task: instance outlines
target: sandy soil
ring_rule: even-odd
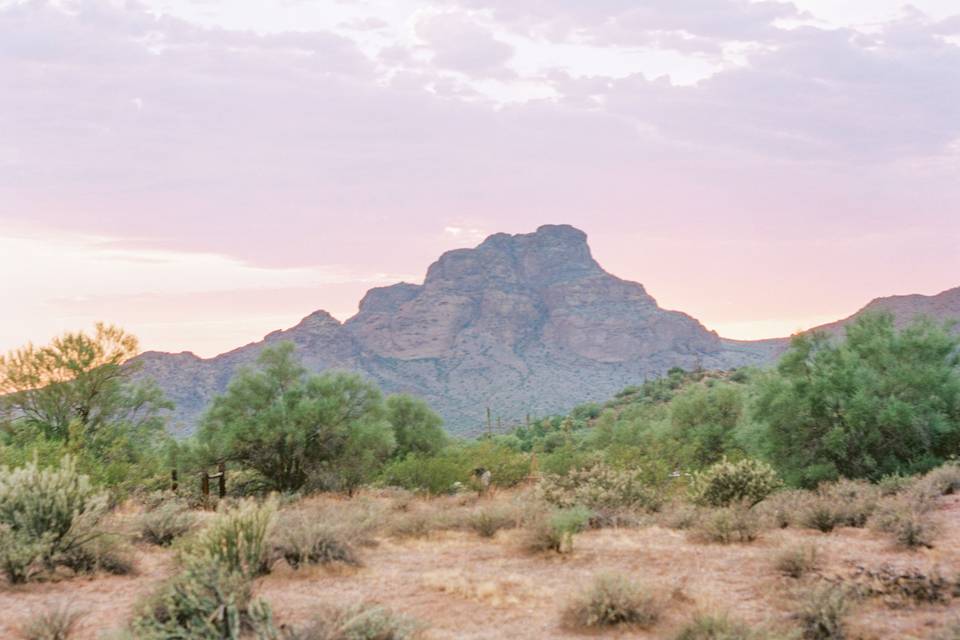
[[[362,549],[363,566],[355,569],[312,568],[295,572],[283,566],[257,583],[257,592],[272,604],[277,620],[295,625],[310,619],[322,604],[348,604],[371,600],[422,620],[429,626],[428,639],[582,638],[591,636],[561,627],[561,613],[570,599],[600,572],[618,572],[649,585],[667,601],[665,619],[650,633],[609,631],[604,638],[669,638],[697,611],[723,612],[756,625],[787,626],[798,582],[781,576],[772,567],[773,558],[782,547],[800,542],[815,542],[823,554],[825,576],[847,576],[856,566],[877,567],[885,563],[928,568],[937,567],[949,574],[960,569],[960,496],[944,497],[936,513],[943,526],[936,549],[913,552],[896,551],[885,537],[865,529],[843,529],[827,534],[803,530],[766,531],[756,543],[729,546],[691,543],[685,533],[659,527],[593,531],[578,535],[572,555],[532,556],[519,550],[516,531],[501,531],[492,541],[468,532],[437,532],[424,539],[400,540],[380,539],[378,545]],[[83,578],[15,587],[0,585],[0,638],[15,638],[18,625],[33,612],[65,602],[84,614],[76,639],[96,639],[106,630],[122,627],[137,601],[172,570],[171,552],[139,545],[137,576]],[[865,639],[927,638],[960,613],[960,605],[912,605],[894,608],[877,599],[858,604],[852,617],[853,637]]]

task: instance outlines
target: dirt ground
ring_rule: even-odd
[[[960,570],[960,496],[943,497],[935,514],[942,526],[935,549],[908,552],[895,549],[887,537],[865,529],[839,529],[829,534],[795,529],[765,531],[755,543],[728,545],[692,543],[684,532],[654,526],[638,529],[609,529],[585,532],[576,538],[572,555],[530,555],[520,550],[517,531],[501,531],[492,539],[484,539],[469,531],[442,531],[417,539],[380,538],[374,546],[361,548],[362,567],[331,569],[316,567],[295,572],[284,566],[257,581],[256,592],[271,603],[278,621],[295,625],[309,620],[320,605],[374,601],[421,620],[428,626],[427,639],[455,639],[580,638],[596,636],[563,628],[560,615],[569,601],[599,573],[620,573],[649,586],[667,601],[664,619],[650,632],[605,632],[604,638],[670,638],[696,612],[724,613],[757,626],[789,628],[798,581],[778,575],[771,564],[779,549],[800,542],[815,542],[824,557],[823,576],[845,576],[858,566],[878,567],[886,563],[930,569],[935,567],[950,575]],[[145,545],[136,546],[137,572],[136,576],[79,578],[20,586],[0,585],[0,639],[17,638],[17,628],[33,613],[62,603],[83,614],[76,639],[96,639],[124,626],[138,602],[173,570],[172,552]],[[947,605],[908,605],[893,607],[876,598],[857,603],[851,617],[852,637],[867,640],[897,638],[929,638],[960,615],[960,598]]]

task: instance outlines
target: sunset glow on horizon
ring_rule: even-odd
[[[543,224],[570,224],[587,232],[594,257],[608,273],[642,283],[662,307],[686,312],[726,338],[775,338],[850,315],[876,297],[914,293],[933,295],[960,283],[960,9],[953,0],[912,2],[798,0],[792,3],[742,0],[557,3],[523,0],[229,2],[225,0],[0,0],[0,252],[5,308],[0,317],[0,352],[106,320],[139,335],[142,348],[216,355],[290,326],[319,308],[345,321],[371,287],[420,281],[443,251],[476,245],[493,232],[530,233]]]

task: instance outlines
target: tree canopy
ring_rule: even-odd
[[[839,477],[879,479],[883,475],[927,470],[960,451],[960,341],[944,327],[922,319],[898,331],[890,314],[867,314],[847,327],[845,340],[836,340],[824,334],[798,335],[772,374],[761,380],[754,416],[765,425],[769,455],[789,482],[808,486]]]

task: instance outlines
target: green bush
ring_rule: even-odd
[[[725,459],[694,476],[691,486],[691,497],[698,503],[710,506],[728,506],[732,504],[746,501],[751,505],[757,504],[776,490],[782,484],[774,469],[762,461],[751,459],[744,459],[733,463]]]
[[[718,508],[705,512],[691,531],[691,537],[695,540],[724,544],[753,542],[759,536],[759,523],[756,513],[744,505],[736,506]]]
[[[565,621],[569,626],[579,628],[600,628],[621,625],[627,625],[643,629],[651,628],[659,620],[663,606],[661,601],[640,586],[619,575],[601,575],[596,577],[591,587],[574,600],[567,608],[564,614]]]
[[[379,605],[366,603],[342,608],[325,608],[305,629],[292,631],[285,637],[289,640],[414,640],[422,635],[423,625],[413,619],[399,615]]]
[[[569,508],[579,505],[595,510],[610,509],[643,509],[649,511],[659,510],[663,501],[661,493],[645,482],[640,471],[614,469],[603,463],[598,463],[590,467],[572,471],[566,475],[545,475],[538,485],[538,495],[547,503],[563,508]]]
[[[194,555],[211,560],[221,565],[228,571],[240,574],[248,578],[259,576],[269,572],[271,559],[268,537],[271,531],[277,507],[273,501],[260,504],[248,498],[234,508],[223,511],[217,517],[195,540],[188,551]]]
[[[82,615],[65,605],[48,609],[32,616],[20,629],[20,637],[24,640],[68,640],[73,636],[78,622]]]
[[[267,604],[252,599],[249,578],[210,558],[192,558],[187,561],[182,571],[159,590],[147,603],[131,625],[131,631],[136,640],[240,640],[247,631],[261,632],[263,638],[275,637],[270,610]]]
[[[195,518],[186,503],[179,501],[170,501],[160,504],[156,509],[144,513],[139,520],[140,538],[149,543],[161,546],[169,546],[175,539],[188,533],[195,525]]]
[[[41,569],[48,570],[70,558],[100,534],[96,528],[108,508],[108,496],[94,488],[88,477],[77,473],[74,459],[66,456],[58,469],[40,469],[35,461],[16,469],[0,467],[0,559],[8,578],[13,582],[24,581]]]
[[[383,471],[381,477],[383,482],[389,486],[399,487],[414,491],[424,491],[434,495],[454,493],[456,483],[466,482],[469,472],[462,463],[454,458],[441,455],[436,456],[410,455],[405,458],[388,464]]]

